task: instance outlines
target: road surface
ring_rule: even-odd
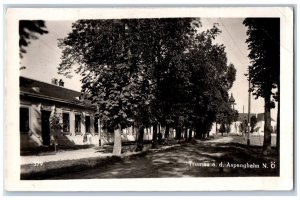
[[[90,169],[85,169],[75,172],[70,171],[58,176],[52,174],[46,179],[90,179],[113,178],[152,178],[175,177],[213,177],[264,176],[277,176],[279,170],[275,154],[264,158],[261,154],[261,147],[248,147],[244,145],[231,143],[232,137],[223,137],[216,140],[212,140],[202,141],[196,144],[184,144],[164,150],[154,150],[135,156],[123,159],[117,162]]]

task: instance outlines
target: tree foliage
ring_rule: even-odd
[[[60,113],[57,113],[57,111],[55,107],[54,110],[52,114],[50,116],[50,128],[52,132],[53,141],[52,142],[54,146],[55,150],[55,153],[57,149],[56,148],[58,140],[58,136],[63,128],[62,117]]]
[[[209,132],[214,121],[221,123],[231,123],[235,119],[234,115],[235,111],[232,110],[229,100],[228,91],[232,86],[235,79],[236,71],[232,63],[227,66],[227,58],[224,45],[213,44],[213,41],[221,31],[220,31],[216,25],[211,29],[198,35],[193,43],[190,54],[187,60],[190,66],[192,89],[190,93],[192,101],[193,108],[191,109],[193,113],[192,115],[193,121],[196,131],[200,136]]]
[[[265,101],[265,113],[264,120],[265,118],[264,135],[264,149],[263,154],[269,154],[271,150],[271,122],[270,109],[274,108],[275,104],[271,97],[279,101],[280,60],[280,18],[246,18],[243,23],[248,27],[247,33],[248,37],[246,41],[250,50],[250,52],[248,56],[251,60],[251,64],[249,67],[249,75],[251,83],[251,90],[257,97],[263,97]]]
[[[47,34],[48,32],[46,28],[45,22],[42,20],[20,20],[19,23],[19,46],[20,56],[22,59],[22,55],[27,52],[26,51],[25,48],[30,44],[30,40],[34,40],[38,38],[37,35],[37,34],[44,35],[42,34]]]
[[[250,50],[249,57],[251,60],[251,64],[249,67],[249,73],[251,84],[252,93],[258,97],[263,97],[267,96],[271,94],[276,99],[276,94],[273,89],[277,88],[279,83],[280,75],[280,18],[246,18],[243,23],[248,27],[247,33],[248,37],[246,41]],[[275,105],[272,103],[272,108]]]
[[[131,19],[109,20],[79,20],[72,24],[72,32],[65,38],[60,40],[59,45],[63,50],[62,61],[59,68],[60,73],[66,76],[70,76],[75,63],[78,63],[77,73],[82,73],[83,93],[89,93],[88,98],[98,106],[100,118],[107,122],[108,126],[115,128],[120,126],[125,127],[137,123],[140,128],[154,126],[159,123],[182,131],[183,127],[196,130],[200,133],[206,133],[210,130],[212,122],[216,120],[216,114],[220,112],[220,104],[224,108],[222,112],[226,111],[229,117],[231,108],[228,99],[228,90],[232,87],[236,71],[232,64],[228,65],[224,45],[213,44],[213,41],[221,31],[216,27],[198,34],[197,29],[201,24],[199,19],[187,18],[177,18],[175,19]]]

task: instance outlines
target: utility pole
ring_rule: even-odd
[[[242,122],[243,128],[242,133],[243,131],[243,137],[246,137],[246,133],[245,122],[245,118],[246,118],[244,114],[244,106],[243,104],[243,109]]]
[[[247,142],[247,146],[250,146],[250,114],[251,108],[250,110],[251,106],[251,98],[250,83],[251,85],[250,80],[250,70],[249,73],[249,79],[248,77],[249,81],[249,85],[248,96],[248,129]]]

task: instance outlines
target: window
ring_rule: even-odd
[[[85,122],[86,132],[89,133],[90,131],[90,116],[85,116]]]
[[[29,132],[29,108],[27,107],[20,107],[20,132]]]
[[[76,114],[75,117],[75,132],[81,132],[81,115],[80,114]]]
[[[69,113],[63,113],[63,132],[69,132],[70,130],[69,115]]]
[[[94,127],[95,133],[99,133],[99,127],[98,129],[99,123],[99,117],[95,117],[94,120]]]

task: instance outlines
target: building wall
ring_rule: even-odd
[[[230,129],[229,133],[232,134],[238,135],[242,135],[243,130],[240,129],[240,124],[243,122],[237,121],[230,124]],[[213,123],[212,127],[209,133],[210,136],[214,136],[216,134],[216,123]],[[219,130],[221,126],[221,124],[217,124],[217,131],[218,131],[217,133],[219,133]]]
[[[69,113],[69,132],[63,132],[63,130],[59,130],[56,134],[52,129],[50,132],[50,140],[54,143],[54,135],[58,136],[57,137],[57,144],[66,146],[83,145],[91,144],[94,145],[99,145],[99,139],[102,145],[104,144],[113,143],[114,133],[106,133],[106,131],[101,128],[101,121],[98,122],[98,127],[99,133],[95,133],[94,123],[95,117],[95,111],[64,104],[33,99],[27,99],[21,98],[20,107],[25,107],[29,108],[29,127],[30,131],[27,133],[20,133],[20,140],[21,150],[26,150],[35,148],[43,146],[42,131],[42,115],[41,117],[42,110],[50,111],[52,116],[55,110],[58,115],[61,115],[61,119],[60,122],[63,123],[63,113]],[[129,127],[122,130],[122,138],[123,142],[129,141],[136,141],[136,137],[137,135],[133,127]],[[83,140],[86,133],[85,126],[85,116],[90,116],[90,133],[87,141]],[[144,140],[152,140],[153,132],[153,127],[149,128],[145,128],[144,133]],[[78,114],[82,117],[80,123],[81,128],[81,132],[75,132],[75,115]],[[176,137],[171,134],[170,134],[170,138]]]
[[[23,100],[22,102],[21,100],[21,107],[25,107],[29,109],[29,132],[27,133],[20,133],[20,141],[21,149],[23,150],[29,148],[34,148],[42,145],[41,128],[41,115],[40,108],[38,104],[33,104],[29,101],[27,101]]]
[[[234,122],[230,125],[230,133],[232,133],[238,135],[242,135],[243,131],[242,129],[241,131],[241,127],[240,127],[242,122],[238,121]]]
[[[255,135],[264,135],[264,126],[265,122],[263,121],[258,121],[254,129],[253,135],[254,134]],[[274,134],[276,132],[276,128],[277,124],[275,121],[271,121],[271,124],[273,131]]]
[[[57,135],[58,137],[56,142],[60,145],[69,145],[67,146],[78,145],[90,144],[99,145],[99,134],[95,134],[94,123],[94,111],[76,107],[55,103],[43,102],[35,100],[21,99],[20,107],[25,107],[29,109],[29,132],[25,133],[20,133],[20,140],[21,150],[25,150],[35,148],[43,145],[42,132],[42,121],[41,116],[42,110],[47,110],[51,112],[52,116],[55,108],[57,113],[57,114],[61,114],[61,118],[63,113],[69,113],[70,131],[65,133],[61,129]],[[90,126],[91,140],[87,142],[84,142],[83,139],[85,132],[85,116],[90,115]],[[81,133],[75,133],[75,113],[80,113],[81,117]],[[55,133],[52,129],[50,132],[50,137],[51,141],[54,140]],[[97,128],[100,130],[100,127]],[[61,122],[62,124],[62,117]]]

